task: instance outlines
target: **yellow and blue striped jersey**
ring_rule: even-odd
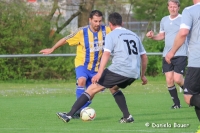
[[[85,66],[88,70],[95,71],[96,71],[97,73],[100,62],[101,57],[103,53],[103,50],[106,33],[107,35],[111,30],[109,29],[111,28],[103,25],[101,26],[98,32],[92,32],[89,26],[90,25],[83,27],[79,28],[76,32],[66,37],[65,36],[66,41],[70,46],[77,45],[76,55],[75,62],[75,67],[81,66]]]

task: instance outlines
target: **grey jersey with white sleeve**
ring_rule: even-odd
[[[199,67],[200,69],[200,3],[198,3],[192,6],[188,7],[187,7],[183,10],[182,15],[182,19],[180,27],[181,29],[183,28],[188,29],[190,30],[189,35],[188,56],[188,67]]]
[[[160,24],[160,33],[164,33],[165,35],[165,46],[163,52],[163,57],[165,57],[167,53],[171,50],[172,47],[176,36],[180,28],[181,19],[181,15],[179,14],[178,16],[172,19],[171,20],[170,15],[163,17]],[[175,54],[175,56],[187,56],[187,39],[184,44],[179,48]]]
[[[140,77],[141,57],[139,57],[143,54],[146,54],[146,52],[140,39],[136,34],[131,31],[121,27],[118,27],[108,34],[106,36],[105,40],[105,44],[104,51],[112,52],[111,53],[113,57],[112,59],[112,63],[108,68],[109,70],[113,72],[126,77],[138,79]]]

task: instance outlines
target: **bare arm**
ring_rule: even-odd
[[[147,80],[145,76],[145,73],[147,68],[148,58],[146,54],[142,54],[144,55],[141,55],[141,80],[144,82],[142,83],[143,85],[147,84]]]
[[[163,40],[165,37],[165,33],[163,32],[159,33],[156,35],[155,36],[153,31],[149,31],[146,35],[147,37],[153,40]]]
[[[64,38],[61,39],[51,48],[41,50],[39,53],[46,54],[51,54],[54,50],[63,45],[66,43],[66,39]]]
[[[110,52],[106,51],[104,51],[104,52],[101,59],[100,66],[98,72],[92,79],[92,83],[94,83],[98,81],[102,74],[106,66],[108,61],[109,61],[110,56]]]

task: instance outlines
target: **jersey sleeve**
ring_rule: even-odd
[[[139,54],[141,55],[146,54],[146,51],[140,39],[141,38],[137,38],[139,39]]]
[[[104,51],[106,51],[112,53],[112,52],[114,48],[114,44],[112,38],[110,34],[108,34],[107,36],[106,34],[105,42]]]
[[[66,41],[70,46],[77,45],[79,44],[80,40],[80,33],[82,29],[83,28],[79,28],[78,30],[71,34],[65,37]]]
[[[165,32],[164,29],[164,18],[162,18],[160,24],[160,31],[158,32],[163,33]]]
[[[189,29],[192,27],[192,18],[188,10],[186,9],[188,8],[185,8],[182,13],[182,15],[180,29],[182,28]]]

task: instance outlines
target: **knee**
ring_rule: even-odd
[[[167,86],[170,87],[174,85],[174,83],[173,78],[166,78]]]
[[[109,89],[111,93],[112,94],[116,93],[119,89],[119,87],[115,86]]]
[[[180,86],[184,85],[183,84],[183,80],[179,79],[176,79],[175,77],[174,82],[176,83]]]
[[[86,92],[91,96],[94,96],[96,93],[100,92],[103,88],[96,84],[92,84],[87,88]]]
[[[83,87],[85,87],[86,83],[86,79],[82,78],[78,79],[78,86]]]
[[[179,86],[183,86],[184,82],[184,79],[182,75],[180,74],[175,73],[174,75],[174,79],[173,77],[175,84],[176,82]]]
[[[190,105],[191,95],[184,95],[184,99],[187,104]]]

